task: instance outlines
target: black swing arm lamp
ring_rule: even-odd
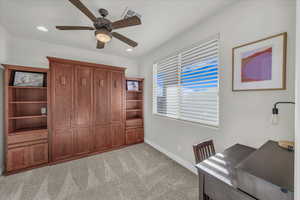
[[[274,124],[278,124],[278,118],[279,112],[278,105],[281,104],[295,104],[295,102],[291,102],[285,101],[286,102],[282,101],[284,102],[276,102],[273,107],[272,112],[272,123]]]

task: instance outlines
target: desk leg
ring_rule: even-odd
[[[204,174],[203,174],[200,172],[198,172],[199,182],[199,200],[205,200],[204,197],[204,183],[205,179],[204,181],[205,177]]]

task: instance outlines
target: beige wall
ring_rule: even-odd
[[[227,147],[236,143],[240,143],[251,146],[258,147],[268,140],[294,139],[294,118],[293,114],[294,106],[284,106],[280,107],[280,114],[281,120],[279,126],[272,126],[270,122],[273,102],[284,100],[291,100],[294,98],[295,48],[295,0],[253,0],[249,1],[240,1],[227,8],[213,16],[201,22],[194,27],[179,35],[155,50],[140,61],[140,74],[146,78],[145,85],[145,136],[147,141],[179,160],[184,164],[191,167],[194,162],[194,158],[192,150],[192,145],[210,138],[214,139],[218,151],[222,151]],[[197,42],[207,38],[218,33],[220,34],[220,52],[221,56],[220,69],[220,127],[216,129],[202,126],[197,124],[187,123],[162,117],[152,115],[152,64],[159,59],[163,58],[176,51],[189,46]],[[232,56],[231,52],[233,47],[277,34],[282,32],[288,32],[287,88],[285,91],[236,92],[232,92],[231,88],[232,76]]]

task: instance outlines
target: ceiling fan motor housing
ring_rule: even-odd
[[[97,30],[105,28],[106,29],[109,31],[112,31],[111,22],[110,20],[103,18],[97,18],[97,19],[94,23],[94,25]]]

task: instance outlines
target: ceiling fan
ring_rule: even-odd
[[[97,47],[98,49],[102,49],[104,48],[106,43],[107,43],[114,37],[118,39],[132,47],[137,47],[138,43],[128,38],[123,35],[116,32],[111,32],[114,30],[131,26],[141,25],[141,21],[139,17],[135,16],[120,20],[113,22],[112,22],[105,17],[109,14],[107,10],[102,8],[98,10],[100,11],[99,12],[102,17],[95,17],[95,15],[79,0],[68,0],[75,6],[91,20],[92,20],[94,27],[88,26],[57,26],[55,27],[59,30],[95,30],[95,36],[97,39]]]

